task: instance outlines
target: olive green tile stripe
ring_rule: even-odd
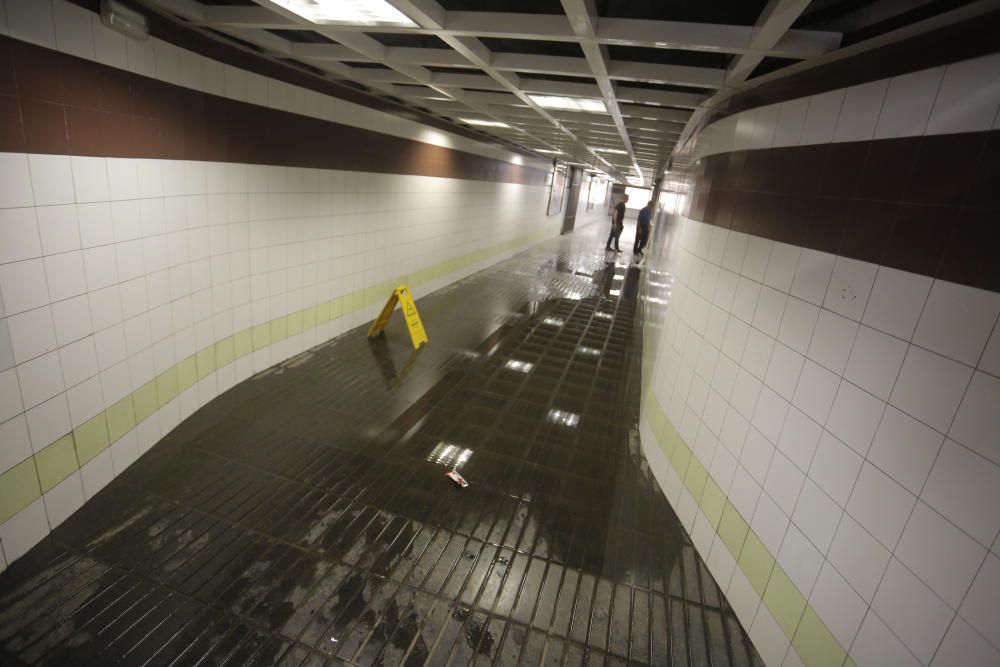
[[[644,416],[660,448],[743,572],[807,667],[841,667],[852,664],[847,654],[747,522],[729,501],[726,495],[670,422],[652,390],[647,388],[643,404]]]
[[[141,387],[22,462],[0,475],[0,524],[5,522],[76,471],[198,381],[252,352],[387,299],[392,290],[400,284],[418,286],[508,251],[536,243],[554,234],[541,231],[466,254],[410,274],[403,275],[244,330],[215,342],[174,365]]]

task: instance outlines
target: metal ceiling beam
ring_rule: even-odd
[[[439,6],[428,12],[407,13],[421,26],[419,28],[386,26],[377,28],[379,32],[388,32],[556,41],[596,41],[600,43],[732,53],[759,53],[763,56],[805,58],[821,54],[839,46],[841,34],[834,32],[799,30],[788,31],[772,48],[762,50],[752,45],[753,27],[742,26],[620,18],[601,18],[599,29],[594,37],[585,39],[573,30],[565,16],[500,12],[477,12],[445,11]],[[242,28],[277,29],[295,29],[299,23],[286,15],[276,14],[265,8],[234,6],[204,6],[204,11],[195,19],[207,23]],[[337,31],[372,32],[371,26],[337,25]],[[421,14],[442,27],[427,27],[427,21],[417,20]],[[163,0],[162,7],[180,0]],[[420,5],[412,0],[407,0],[407,4]]]
[[[630,139],[628,135],[608,69],[607,49],[592,40],[596,35],[597,13],[593,0],[560,0],[571,27],[576,35],[585,39],[581,44],[584,54],[599,88],[606,108],[618,131],[620,139],[634,166],[638,170]]]
[[[754,27],[751,45],[757,49],[772,49],[784,35],[788,32],[792,25],[809,5],[812,0],[769,0]],[[726,74],[726,83],[730,84],[745,81],[765,56],[759,53],[748,53],[738,56]],[[838,40],[836,46],[840,46]]]

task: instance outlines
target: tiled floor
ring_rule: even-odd
[[[189,419],[0,577],[0,663],[107,665],[464,665],[468,664],[533,665],[760,665],[760,660],[645,465],[636,435],[641,342],[640,269],[630,265],[631,254],[604,256],[602,229],[589,228],[542,245],[418,302],[431,344],[412,353],[398,314],[384,339],[369,343],[360,328],[235,387]],[[462,490],[444,476],[453,464],[471,485]]]

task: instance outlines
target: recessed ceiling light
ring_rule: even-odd
[[[621,149],[608,148],[600,147],[592,149],[597,152],[608,154],[615,154],[626,155],[628,151]]]
[[[487,127],[499,127],[506,128],[510,127],[507,123],[496,121],[482,119],[460,118],[458,120],[469,125]]]
[[[588,112],[597,113],[608,113],[603,100],[588,98],[575,98],[560,96],[536,95],[529,95],[530,99],[542,108],[551,109]]]
[[[347,24],[352,25],[418,27],[414,21],[384,0],[272,0],[273,3],[317,24]]]

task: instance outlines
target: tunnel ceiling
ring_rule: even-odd
[[[679,142],[720,97],[749,86],[754,77],[778,75],[783,68],[836,51],[859,29],[858,21],[844,22],[859,11],[856,3],[828,0],[788,0],[698,3],[670,0],[386,0],[406,17],[408,25],[369,25],[311,22],[288,7],[326,3],[306,0],[138,0],[142,4],[210,34],[227,36],[285,62],[296,61],[333,79],[346,80],[541,155],[603,171],[620,180],[642,179],[646,185],[660,174]],[[899,14],[890,8],[876,15],[880,21]],[[943,12],[955,3],[927,2]],[[356,0],[352,4],[369,6],[377,0]],[[568,108],[581,104],[589,105],[589,112]],[[899,5],[886,0],[865,5]],[[913,20],[926,19],[926,9]]]

